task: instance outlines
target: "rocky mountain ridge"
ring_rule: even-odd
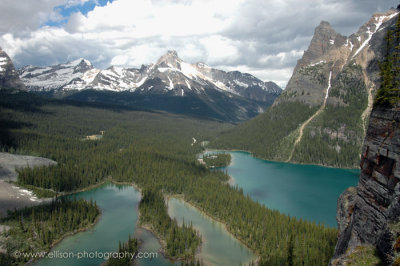
[[[263,112],[281,94],[282,89],[273,82],[264,82],[249,74],[236,71],[228,72],[212,68],[203,63],[189,64],[180,59],[176,51],[168,51],[165,55],[161,56],[155,64],[143,65],[139,68],[125,68],[113,66],[103,70],[97,69],[87,60],[82,58],[68,63],[45,67],[26,66],[19,70],[20,77],[30,91],[52,96],[87,102],[94,102],[138,109],[164,111],[210,119],[234,122],[247,120]]]
[[[270,160],[315,164],[339,167],[357,167],[375,92],[380,83],[379,70],[379,63],[382,59],[384,54],[384,44],[387,28],[394,24],[399,13],[398,9],[392,9],[385,13],[374,14],[370,20],[359,28],[357,32],[347,37],[336,32],[327,21],[323,21],[316,27],[314,35],[308,48],[298,62],[286,88],[281,95],[268,110],[260,116],[224,133],[215,141],[214,145],[221,148],[229,148],[242,149],[251,151],[257,156]]]
[[[316,29],[312,40],[308,48],[304,53],[302,58],[298,62],[290,79],[286,88],[287,94],[296,94],[296,97],[282,98],[277,101],[275,105],[279,104],[283,100],[297,101],[313,105],[320,105],[325,97],[325,90],[329,74],[331,71],[332,81],[336,78],[346,65],[353,64],[360,65],[364,71],[368,72],[367,77],[363,77],[365,84],[376,87],[370,83],[368,76],[377,76],[372,73],[377,71],[376,66],[370,65],[375,58],[375,56],[382,57],[380,52],[381,48],[380,43],[383,37],[383,33],[389,22],[398,14],[398,10],[393,9],[385,13],[380,13],[374,14],[368,22],[361,26],[357,32],[347,37],[336,32],[328,22],[322,21]],[[299,91],[309,87],[310,94],[300,95]],[[312,69],[317,72],[307,75],[306,71]],[[334,102],[338,100],[336,96],[336,99],[329,99]],[[378,81],[372,80],[373,84]],[[309,76],[308,79],[304,77]]]

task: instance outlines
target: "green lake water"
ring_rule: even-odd
[[[276,209],[283,213],[307,220],[325,224],[332,227],[336,227],[336,213],[337,199],[344,190],[350,186],[356,186],[357,184],[360,171],[324,167],[312,165],[303,165],[268,161],[259,159],[246,152],[235,151],[230,153],[232,157],[232,161],[230,165],[222,169],[227,171],[230,176],[234,178],[234,183],[243,189],[244,193],[249,195],[255,200],[272,209]]]
[[[143,252],[152,252],[159,251],[161,250],[161,246],[157,238],[150,232],[144,229],[140,228],[136,228],[135,235],[135,237],[141,240],[141,246],[140,251]],[[147,259],[141,259],[136,261],[138,266],[146,266],[157,265],[163,266],[170,265],[174,265],[173,263],[168,260],[164,258],[160,252],[158,252],[158,254],[157,258]]]
[[[202,238],[202,245],[200,253],[196,255],[196,258],[207,265],[247,265],[252,260],[256,259],[250,250],[242,244],[226,231],[221,223],[214,221],[191,206],[180,199],[174,198],[170,198],[168,202],[168,212],[171,217],[176,219],[180,225],[184,219],[185,224],[192,222],[193,227],[198,230]]]

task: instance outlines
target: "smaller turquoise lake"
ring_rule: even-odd
[[[76,254],[76,257],[68,256],[68,259],[64,258],[47,258],[39,261],[36,265],[47,265],[52,266],[57,265],[100,265],[104,260],[104,258],[82,258],[78,259],[78,253],[81,254],[86,251],[88,254],[94,252],[113,252],[118,250],[119,241],[127,241],[129,234],[133,236],[136,223],[138,218],[137,211],[141,193],[130,186],[120,186],[112,184],[106,184],[91,190],[74,194],[70,197],[82,198],[86,200],[92,200],[96,202],[102,212],[100,219],[94,227],[88,230],[66,238],[57,245],[52,251],[66,252]]]
[[[359,170],[352,170],[324,167],[312,165],[305,165],[275,162],[268,161],[259,159],[246,152],[234,151],[229,151],[232,157],[232,161],[229,166],[221,169],[226,170],[230,176],[234,179],[234,184],[242,188],[245,194],[249,195],[255,200],[263,204],[271,209],[276,209],[283,213],[310,221],[314,221],[332,227],[337,227],[336,218],[336,212],[337,200],[341,193],[350,186],[356,186],[360,172]],[[214,153],[214,151],[209,151],[206,153]]]
[[[198,231],[202,237],[202,243],[200,252],[196,255],[196,259],[199,260],[206,265],[248,265],[251,261],[255,261],[256,258],[252,252],[230,234],[226,230],[222,224],[214,221],[210,218],[197,210],[197,209],[186,203],[182,199],[170,198],[168,202],[168,212],[171,218],[175,218],[180,225],[184,220],[186,224],[192,222],[193,227]]]

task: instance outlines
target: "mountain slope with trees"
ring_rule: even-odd
[[[372,18],[360,28],[358,32],[348,37],[343,36],[335,32],[328,22],[323,22],[316,28],[314,36],[307,50],[297,64],[293,74],[285,90],[272,106],[259,116],[219,135],[211,144],[214,147],[226,149],[239,149],[251,151],[256,156],[271,160],[323,165],[339,167],[357,167],[359,162],[360,154],[374,95],[381,81],[379,77],[379,62],[384,57],[385,35],[388,28],[395,23],[398,15],[399,10],[393,9],[384,14],[374,14]]]

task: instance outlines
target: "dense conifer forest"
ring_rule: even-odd
[[[399,16],[396,23],[395,27],[393,29],[389,29],[386,38],[386,52],[384,61],[380,63],[381,76],[383,80],[380,88],[377,93],[375,104],[392,105],[400,101],[400,38],[400,16]]]
[[[176,227],[176,223],[166,217],[166,206],[159,200],[166,194],[182,194],[184,199],[218,220],[226,224],[228,230],[259,256],[261,265],[326,265],[332,255],[337,234],[335,229],[296,219],[269,209],[254,201],[239,188],[227,185],[228,176],[220,171],[211,171],[197,161],[197,155],[203,149],[199,143],[203,140],[209,140],[219,132],[233,126],[211,121],[200,120],[162,113],[135,111],[113,107],[44,99],[27,93],[1,94],[0,99],[1,146],[3,151],[47,157],[59,162],[54,166],[21,170],[18,182],[60,192],[72,191],[90,186],[106,180],[135,183],[144,192],[141,206],[142,220],[154,224],[159,223],[158,235],[165,234],[167,241],[167,252],[173,256],[191,251],[197,242],[188,220],[184,227]],[[103,130],[103,138],[98,140],[87,140],[86,136],[99,134]],[[144,216],[156,212],[161,214],[151,218]],[[199,141],[191,146],[193,137]]]
[[[118,252],[119,254],[123,254],[123,256],[119,257],[112,257],[107,261],[106,266],[121,266],[134,265],[134,259],[137,253],[139,249],[139,243],[137,239],[135,238],[131,238],[131,236],[129,236],[128,241],[121,244],[121,242],[119,243]],[[135,255],[134,258],[129,256],[133,254]]]
[[[201,242],[201,238],[196,230],[194,230],[191,224],[187,225],[183,220],[182,226],[178,226],[178,223],[175,219],[173,220],[169,217],[165,203],[164,197],[160,190],[147,189],[142,192],[142,198],[139,205],[140,214],[139,218],[142,225],[147,225],[160,237],[165,245],[164,249],[169,258],[185,258],[186,260],[193,259],[196,251]]]

